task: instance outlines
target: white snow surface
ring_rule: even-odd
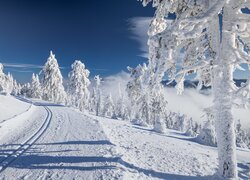
[[[120,165],[125,166],[124,175],[125,179],[205,179],[217,179],[216,171],[217,169],[217,148],[206,146],[194,142],[192,138],[186,136],[178,131],[168,130],[167,134],[162,134],[156,133],[149,128],[133,125],[128,122],[96,117],[95,119],[98,119],[111,142],[116,145],[116,152],[121,158],[119,161]],[[238,149],[237,152],[238,159],[239,177],[241,179],[250,179],[250,150]]]
[[[15,179],[126,179],[124,180],[142,179],[216,179],[215,173],[217,166],[217,152],[216,148],[198,144],[188,137],[179,132],[168,129],[166,134],[161,134],[153,132],[150,127],[142,127],[133,125],[129,122],[93,116],[87,113],[82,113],[74,109],[41,101],[36,100],[29,113],[11,118],[1,124],[0,149],[0,179],[10,180]],[[250,151],[243,149],[237,149],[239,174],[240,179],[250,179]],[[15,101],[11,96],[4,100]],[[29,107],[29,103],[19,102]]]
[[[15,97],[11,96],[0,95],[0,123],[4,121],[5,120],[10,119],[21,114],[26,112],[31,108],[31,104],[28,104],[24,102],[17,100]]]

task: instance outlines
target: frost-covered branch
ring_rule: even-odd
[[[191,23],[196,24],[201,22],[205,23],[211,20],[214,16],[220,12],[224,5],[226,1],[227,0],[216,0],[216,1],[213,5],[208,8],[208,10],[201,14],[197,16],[192,17],[188,17],[182,20],[182,23]],[[203,6],[208,5],[206,4],[204,3],[208,3],[208,1],[203,1]]]

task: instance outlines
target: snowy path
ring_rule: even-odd
[[[65,107],[61,107],[53,106],[46,108],[46,112],[41,105],[31,118],[33,122],[28,125],[19,132],[18,131],[6,140],[1,139],[0,154],[0,166],[2,167],[2,171],[0,174],[0,179],[75,179],[113,179],[118,178],[122,175],[116,165],[119,158],[112,156],[112,152],[114,147],[107,139],[99,124],[94,120]]]
[[[49,108],[48,108],[44,106],[44,107],[47,112],[47,116],[44,122],[40,128],[24,142],[20,144],[17,148],[12,150],[7,156],[0,161],[0,173],[3,171],[13,162],[20,156],[28,150],[43,134],[49,126],[50,123],[52,118],[52,113]]]

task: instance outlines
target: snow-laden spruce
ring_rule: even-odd
[[[41,85],[40,84],[39,77],[36,73],[36,76],[33,72],[32,76],[30,90],[30,95],[33,99],[34,98],[40,99],[42,95]]]
[[[130,120],[130,115],[128,113],[128,108],[125,103],[126,103],[125,100],[124,94],[121,91],[121,85],[119,82],[118,87],[118,98],[115,105],[115,117],[119,119],[119,118],[124,120],[127,119],[125,120]]]
[[[21,88],[21,95],[25,96],[30,98],[31,96],[31,88],[29,87],[31,87],[30,83],[26,83],[22,85]]]
[[[13,83],[13,88],[12,93],[14,96],[19,95],[20,95],[21,91],[21,85],[18,83],[17,82],[15,79]]]
[[[115,107],[113,101],[112,95],[110,94],[106,96],[104,100],[103,113],[104,116],[107,117],[111,118],[115,118]]]
[[[95,113],[96,116],[102,116],[103,114],[103,101],[102,92],[100,88],[101,83],[102,79],[99,75],[98,75],[94,77],[95,82],[95,86],[93,87],[93,91],[91,95],[90,102],[90,110]]]
[[[10,95],[12,93],[14,86],[14,81],[13,77],[10,73],[6,74],[8,75],[4,74],[3,70],[3,66],[0,62],[0,92],[6,95]]]
[[[207,108],[206,110],[205,108],[206,117],[207,119],[205,123],[197,137],[197,140],[199,143],[211,146],[216,146],[217,144],[215,128],[214,121],[214,117],[211,108]]]
[[[139,65],[135,68],[127,67],[130,72],[130,80],[127,84],[126,92],[127,92],[129,100],[130,100],[132,108],[132,114],[135,123],[138,124],[145,125],[152,124],[151,120],[150,119],[150,111],[151,113],[150,106],[150,100],[149,93],[150,93],[147,88],[145,81],[146,81],[144,73],[145,74],[147,71],[147,66],[148,65],[144,64],[143,65]]]
[[[199,81],[199,87],[212,85],[214,94],[214,114],[218,145],[219,163],[219,172],[222,177],[227,178],[237,178],[236,148],[235,141],[234,122],[232,114],[232,106],[234,98],[241,100],[241,104],[245,105],[246,99],[250,89],[248,83],[238,89],[234,84],[233,79],[233,73],[236,68],[241,69],[240,64],[245,63],[249,64],[250,44],[250,33],[249,14],[244,13],[243,8],[250,7],[250,2],[246,0],[225,0],[189,1],[185,0],[181,1],[154,0],[153,5],[156,9],[155,16],[151,23],[149,30],[149,68],[153,69],[157,74],[155,82],[160,82],[166,71],[171,80],[176,80],[178,93],[182,93],[184,86],[184,79],[189,74],[195,72]],[[168,17],[170,13],[174,13],[177,17],[171,21],[167,21],[166,17]],[[220,12],[222,15],[222,29],[220,33],[218,15]],[[143,0],[143,5],[146,5],[153,0]],[[181,65],[181,69],[176,67]],[[183,57],[179,63],[180,57]]]
[[[57,60],[55,57],[55,56],[52,51],[50,51],[50,55],[48,59],[43,68],[43,76],[41,86],[42,84],[43,92],[43,100],[55,102],[53,103],[65,103],[66,97],[66,93],[64,89],[63,82],[63,78],[61,74]]]
[[[68,78],[69,76],[68,91],[67,89],[68,97],[68,104],[73,106],[79,108],[80,111],[84,111],[83,110],[88,108],[89,104],[89,98],[90,94],[88,88],[90,84],[89,78],[89,74],[90,74],[89,70],[85,69],[85,66],[81,61],[77,60],[70,66],[72,67],[72,71],[69,73]]]
[[[4,91],[4,87],[5,83],[4,85],[5,81],[5,75],[3,71],[3,66],[0,62],[0,91],[1,93]]]

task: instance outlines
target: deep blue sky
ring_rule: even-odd
[[[137,55],[141,54],[139,43],[132,38],[133,35],[130,29],[131,25],[129,19],[135,17],[144,17],[153,16],[155,10],[151,7],[143,8],[140,2],[136,0],[39,0],[0,0],[0,62],[5,63],[33,64],[38,65],[43,65],[47,59],[49,54],[49,50],[53,50],[60,65],[67,68],[62,70],[65,77],[70,69],[70,65],[75,59],[79,59],[83,61],[88,69],[90,69],[92,75],[99,74],[103,76],[114,74],[126,69],[127,65],[134,66],[147,60]],[[38,68],[27,68],[25,64],[21,68],[6,67],[5,72],[9,71],[14,74],[15,78],[20,81],[29,81],[32,71],[39,72]]]

